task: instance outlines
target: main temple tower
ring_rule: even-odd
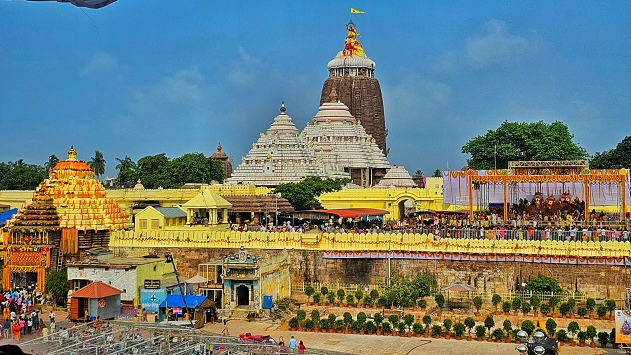
[[[324,83],[321,95],[320,105],[329,102],[332,90],[336,89],[339,100],[347,106],[351,114],[358,120],[385,155],[389,154],[386,145],[387,131],[385,125],[384,109],[382,95],[379,82],[374,75],[376,64],[365,53],[361,44],[357,39],[358,35],[354,24],[351,20],[347,25],[347,35],[344,48],[328,63],[329,77]]]

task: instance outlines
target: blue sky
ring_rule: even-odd
[[[500,125],[505,120],[522,122],[559,120],[566,123],[580,145],[590,153],[613,148],[629,133],[631,105],[631,2],[627,1],[321,1],[156,1],[120,0],[100,10],[83,9],[62,3],[0,0],[0,121],[4,133],[0,141],[0,161],[21,160],[42,165],[52,153],[63,159],[72,144],[82,160],[89,160],[96,149],[103,152],[107,163],[107,175],[114,176],[116,159],[128,155],[135,161],[146,155],[165,153],[172,158],[191,152],[213,153],[219,141],[237,164],[277,114],[281,101],[300,130],[317,111],[322,85],[328,74],[326,65],[343,47],[350,6],[369,13],[353,16],[365,51],[377,64],[376,75],[382,87],[391,164],[403,165],[409,170],[461,169],[468,157],[459,151],[468,140]]]

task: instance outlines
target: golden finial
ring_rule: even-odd
[[[68,156],[68,161],[75,161],[77,156],[77,153],[73,146],[71,146],[71,147],[67,154]]]

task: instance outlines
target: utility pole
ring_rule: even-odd
[[[173,266],[174,272],[176,277],[176,281],[178,285],[182,298],[184,306],[186,310],[186,312],[188,312],[188,308],[184,291],[183,292],[182,286],[179,280],[179,278],[172,254],[167,254],[165,263],[171,263]],[[194,325],[190,316],[189,317],[189,322],[194,329]]]

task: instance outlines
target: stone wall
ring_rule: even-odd
[[[488,294],[514,292],[517,285],[527,281],[532,277],[542,274],[553,277],[558,280],[563,288],[568,291],[579,291],[596,298],[619,298],[630,279],[631,269],[623,266],[571,265],[546,264],[519,262],[487,262],[391,259],[390,270],[394,271],[399,270],[405,275],[413,276],[421,272],[429,271],[435,275],[440,286],[444,286],[459,280],[476,287],[479,292]],[[301,283],[307,281],[317,281],[327,284],[341,283],[356,284],[375,284],[386,279],[388,271],[388,261],[384,259],[325,259],[320,251],[298,250],[290,250],[290,269],[292,283]],[[198,264],[222,258],[231,253],[236,253],[239,249],[179,248],[150,249],[146,248],[120,248],[114,253],[124,256],[141,256],[150,253],[161,255],[172,253],[176,259],[179,274],[183,277],[191,277],[196,274]],[[264,258],[280,254],[281,250],[259,249],[248,249],[248,252]]]

